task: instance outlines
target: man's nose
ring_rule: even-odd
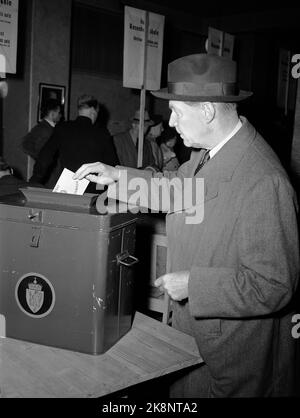
[[[171,127],[175,127],[175,119],[172,113],[169,120],[169,126]]]

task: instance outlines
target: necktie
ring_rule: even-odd
[[[209,152],[211,150],[203,149],[199,152],[203,155],[201,155],[199,163],[195,171],[194,176],[198,175],[197,174],[205,164],[210,158]]]

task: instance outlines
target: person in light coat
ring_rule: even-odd
[[[294,191],[286,173],[274,152],[246,118],[238,116],[235,104],[252,94],[238,89],[235,62],[222,57],[204,54],[197,54],[181,58],[169,64],[168,87],[152,94],[168,101],[171,112],[169,124],[177,130],[186,146],[194,148],[190,160],[181,166],[176,173],[164,173],[164,178],[176,178],[181,180],[167,190],[174,199],[181,200],[182,189],[179,184],[189,177],[199,188],[204,180],[203,202],[195,202],[205,210],[202,222],[190,224],[192,205],[189,199],[179,210],[168,204],[165,198],[161,209],[167,211],[167,232],[172,272],[156,280],[156,286],[167,292],[173,300],[173,327],[195,337],[204,365],[177,376],[170,393],[170,397],[274,397],[295,395],[296,387],[295,375],[297,360],[296,340],[292,335],[294,306],[293,304],[299,276],[299,250],[297,216],[298,207]],[[125,188],[124,177],[129,181],[142,175],[153,194],[159,192],[159,183],[152,180],[160,174],[107,166],[98,162],[85,165],[78,170],[75,177],[113,185],[114,194],[117,186]]]

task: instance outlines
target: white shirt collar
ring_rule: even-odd
[[[46,118],[43,119],[46,120],[54,129],[56,125],[53,121],[52,121]]]
[[[234,129],[229,135],[209,152],[210,158],[213,158],[228,141],[241,129],[242,125],[242,123],[240,119],[239,121]]]

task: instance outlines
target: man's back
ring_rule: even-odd
[[[62,169],[67,168],[72,171],[76,171],[80,166],[92,160],[97,161],[104,160],[107,164],[118,165],[118,160],[109,133],[105,128],[101,128],[93,124],[89,118],[80,115],[76,120],[61,123],[56,129],[54,134],[39,154],[37,162],[34,169],[32,181],[42,182],[54,160],[58,158]],[[96,191],[95,185],[90,185],[86,191],[92,193]]]
[[[89,119],[85,117],[79,116],[76,120],[63,123],[57,130],[56,135],[59,141],[59,150],[60,160],[63,166],[75,172],[79,168],[81,164],[90,161],[91,159],[97,161],[104,158],[107,162],[107,164],[116,165],[118,162],[110,135],[107,129],[93,125]]]
[[[54,129],[48,122],[44,119],[35,126],[33,128],[22,140],[22,150],[33,158],[36,159],[40,151],[49,139],[53,133]]]

